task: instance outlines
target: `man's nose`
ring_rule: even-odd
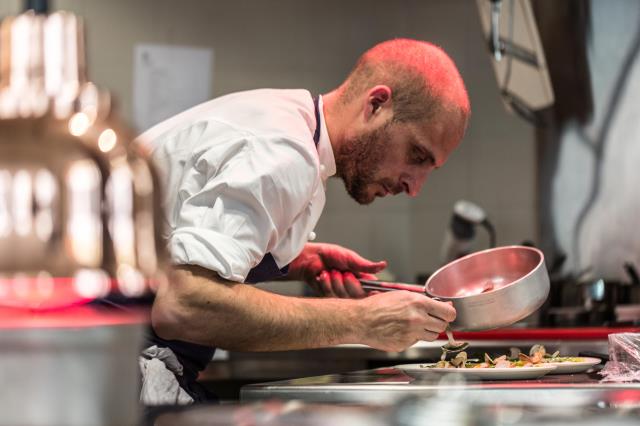
[[[423,186],[427,179],[428,173],[422,173],[418,175],[408,175],[404,176],[402,180],[402,184],[407,194],[412,197],[416,197],[420,192]]]

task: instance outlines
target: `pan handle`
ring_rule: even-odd
[[[420,293],[425,294],[424,286],[420,285],[408,284],[373,280],[363,279],[359,279],[363,289],[367,291],[375,291],[386,292],[391,291],[402,290]]]

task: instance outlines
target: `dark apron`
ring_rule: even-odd
[[[217,397],[196,381],[200,371],[204,370],[212,358],[216,348],[175,340],[167,340],[160,338],[150,327],[146,347],[153,345],[161,347],[169,347],[174,353],[183,366],[183,375],[176,377],[181,386],[197,402],[209,402],[216,401]],[[251,269],[244,282],[253,284],[280,278],[288,273],[289,266],[279,269],[271,253],[267,253],[258,265]],[[320,137],[320,115],[318,97],[313,98],[315,111],[316,127],[313,138],[317,148]]]

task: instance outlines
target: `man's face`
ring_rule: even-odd
[[[348,136],[336,154],[338,174],[343,180],[348,193],[360,204],[369,204],[377,197],[405,192],[412,196],[416,196],[432,170],[441,166],[460,141],[448,134],[444,121],[434,120],[437,124],[401,123],[389,120],[377,128],[365,130]]]

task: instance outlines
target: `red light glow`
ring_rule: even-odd
[[[93,269],[78,270],[74,277],[54,277],[43,271],[36,275],[16,274],[12,277],[0,277],[0,307],[33,311],[44,311],[59,310],[82,305],[116,292],[130,298],[143,296],[151,289],[155,288],[154,283],[147,280],[141,275],[134,275],[135,283],[129,282],[131,277],[125,276],[128,280],[110,278],[104,271]]]
[[[46,310],[66,308],[88,303],[96,298],[90,297],[85,293],[78,293],[75,278],[67,277],[32,277],[23,275],[10,278],[4,278],[0,279],[0,306],[16,308],[23,308],[33,310]]]
[[[112,326],[147,323],[149,319],[148,309],[144,308],[121,310],[107,309],[83,305],[64,309],[41,312],[10,308],[0,308],[0,329],[50,328],[79,328],[103,326]]]

